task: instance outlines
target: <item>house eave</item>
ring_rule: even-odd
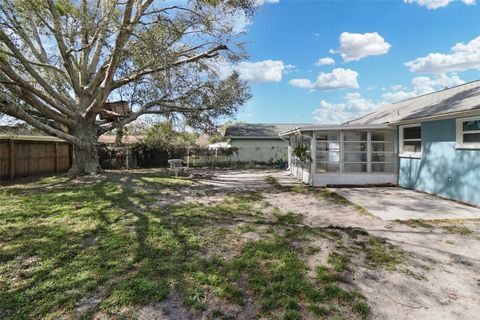
[[[405,119],[400,120],[391,122],[388,124],[396,126],[401,125],[406,125],[421,122],[433,121],[438,120],[445,120],[447,119],[458,118],[476,116],[480,116],[480,109],[475,109],[471,110],[465,111],[460,111],[428,116]]]
[[[298,128],[279,134],[281,136],[286,136],[294,134],[301,134],[302,132],[319,131],[335,131],[340,130],[344,131],[351,130],[380,130],[393,129],[390,124],[384,123],[386,124],[376,124],[354,125],[343,124],[339,125],[326,125],[310,126]]]

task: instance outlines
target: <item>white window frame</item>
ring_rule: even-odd
[[[421,158],[423,149],[422,146],[420,152],[406,152],[404,149],[404,142],[407,141],[418,141],[422,142],[422,138],[418,139],[404,139],[404,129],[406,128],[419,127],[422,129],[422,127],[420,123],[416,123],[418,124],[413,124],[401,126],[399,128],[399,157],[414,158]],[[422,131],[422,135],[423,137],[423,133]]]
[[[463,122],[468,121],[472,121],[476,120],[480,121],[480,116],[463,118],[456,119],[456,148],[459,149],[480,149],[480,143],[476,142],[467,143],[463,142],[464,134],[466,134],[480,133],[480,130],[470,131],[466,133],[463,130]]]

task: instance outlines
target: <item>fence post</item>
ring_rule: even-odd
[[[10,179],[13,180],[15,176],[15,158],[14,145],[14,141],[15,140],[11,139],[9,141],[9,171]]]
[[[69,160],[69,170],[72,167],[73,163],[73,144],[70,144],[69,142],[68,146]]]
[[[58,174],[59,172],[59,153],[58,142],[54,142],[54,147],[55,163],[55,174]]]

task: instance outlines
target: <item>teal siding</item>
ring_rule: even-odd
[[[455,149],[456,139],[456,127],[455,119],[449,119],[422,123],[422,159],[399,158],[399,185],[403,187],[415,189],[427,192],[441,196],[474,204],[480,205],[480,150],[459,150]]]

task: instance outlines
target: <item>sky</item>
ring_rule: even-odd
[[[252,123],[341,123],[371,111],[382,105],[480,79],[480,5],[473,0],[382,0],[371,1],[277,0],[257,0],[258,12],[250,23],[239,24],[239,28],[246,32],[240,38],[245,42],[249,59],[233,67],[250,85],[253,96],[238,113],[237,120]]]

